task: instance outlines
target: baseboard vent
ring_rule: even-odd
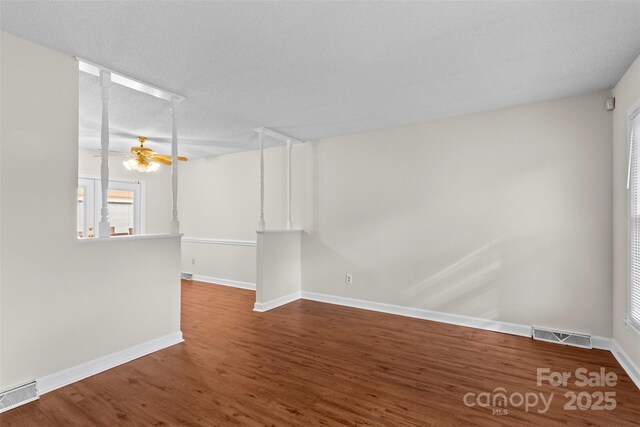
[[[36,385],[35,381],[11,389],[0,392],[0,413],[16,407],[38,399]]]
[[[535,327],[532,327],[532,338],[538,340],[585,348],[592,349],[592,343],[591,336],[587,335],[573,333],[553,330]]]
[[[192,280],[193,276],[193,274],[191,273],[182,272],[181,274],[181,278],[185,280]]]

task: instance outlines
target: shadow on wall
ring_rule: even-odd
[[[304,232],[303,237],[303,282],[307,291],[325,293],[370,301],[380,302],[495,320],[500,318],[501,295],[499,278],[502,270],[503,262],[500,240],[489,242],[427,277],[408,286],[400,285],[397,280],[382,279],[344,254],[339,253],[324,242],[318,234]],[[355,282],[351,285],[346,285],[343,271],[353,275]],[[322,284],[322,288],[318,288],[313,284]]]
[[[408,206],[406,202],[401,204],[389,203],[381,204],[376,211],[357,219],[351,218],[350,236],[359,239],[350,239],[345,236],[323,236],[323,214],[333,215],[321,210],[321,184],[319,157],[320,146],[318,142],[312,142],[312,185],[313,227],[311,232],[303,234],[303,283],[308,286],[305,290],[412,307],[490,319],[500,319],[500,276],[504,262],[500,239],[495,239],[459,255],[464,249],[459,247],[446,250],[430,263],[439,261],[446,264],[435,271],[425,260],[424,243],[414,230],[409,227],[406,235],[399,237],[389,230],[398,230],[399,223],[410,224],[421,214],[419,205]],[[354,282],[351,286],[345,283],[345,273],[353,274]]]
[[[436,311],[452,313],[463,313],[467,315],[487,319],[497,319],[501,316],[498,304],[500,295],[497,280],[502,269],[503,261],[502,252],[500,248],[500,239],[496,239],[474,250],[408,289],[406,293],[410,301],[428,302],[428,309]]]
[[[341,137],[309,144],[308,161],[310,228],[303,241],[303,290],[416,308],[606,336],[611,333],[611,212],[610,115],[602,109],[601,101],[610,94],[603,92],[439,121],[423,125]],[[345,284],[345,274],[353,274],[353,285]]]

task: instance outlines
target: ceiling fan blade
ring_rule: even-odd
[[[156,162],[161,163],[166,165],[170,165],[173,163],[170,161],[157,156],[151,156],[150,160]]]
[[[154,154],[154,156],[155,156],[167,159],[172,159],[172,156],[168,155]],[[188,160],[186,157],[182,156],[177,156],[178,160],[182,161],[186,161]]]
[[[124,152],[110,151],[108,153],[109,158],[110,157],[124,157],[129,156],[129,153]],[[101,157],[101,154],[96,154],[98,155],[91,156],[94,157]],[[100,151],[102,150],[97,150]]]

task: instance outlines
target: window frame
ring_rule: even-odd
[[[110,177],[108,189],[132,191],[131,184],[139,185],[139,188],[135,189],[136,198],[135,201],[139,204],[139,209],[134,209],[134,229],[139,230],[139,232],[135,234],[127,236],[117,236],[123,238],[146,235],[145,220],[145,206],[146,202],[145,191],[145,182],[142,180],[137,180],[122,178]],[[97,227],[98,225],[101,206],[101,188],[100,184],[101,180],[100,176],[84,174],[78,174],[78,179],[86,179],[93,180],[95,185],[94,190],[94,210],[93,208],[95,223],[95,236],[98,237]],[[78,236],[78,240],[87,240],[87,237],[79,238]]]
[[[632,142],[632,136],[633,128],[632,123],[636,118],[640,119],[640,99],[637,99],[627,111],[627,131],[626,136],[628,151],[627,198],[627,304],[625,318],[625,327],[633,332],[636,336],[640,338],[640,322],[633,319],[632,312],[632,298],[633,278],[632,247],[633,241],[632,237],[635,225],[632,215],[632,202],[633,198],[631,192],[634,191],[639,194],[635,197],[640,200],[640,184],[634,189],[631,181],[633,157],[635,152],[637,167],[640,170],[640,135],[636,135],[635,140],[635,148]]]

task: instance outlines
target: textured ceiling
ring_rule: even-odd
[[[80,56],[136,78],[186,96],[180,112],[179,135],[183,153],[195,157],[215,155],[257,147],[252,129],[264,125],[304,141],[418,122],[611,88],[640,51],[640,2],[172,2],[51,2],[1,1],[1,29],[68,54]],[[112,117],[115,150],[131,145],[129,135],[144,134],[161,147],[170,136],[170,119],[164,103],[122,87],[113,90]],[[81,78],[81,144],[98,147],[100,99],[97,78],[86,75]]]

